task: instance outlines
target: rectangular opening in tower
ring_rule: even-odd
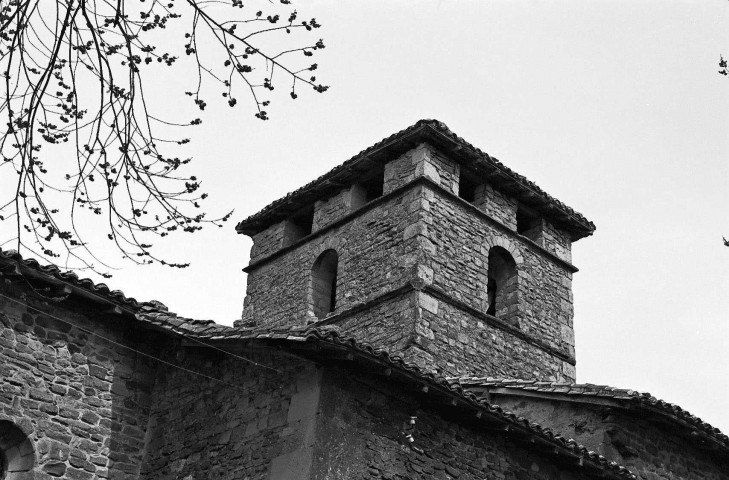
[[[314,210],[313,204],[303,208],[287,219],[284,231],[284,236],[283,247],[288,246],[312,233]]]
[[[476,197],[476,192],[479,185],[483,183],[478,179],[477,175],[473,172],[462,169],[460,174],[459,183],[458,196],[470,203],[475,203]]]
[[[542,235],[542,219],[536,212],[520,204],[517,209],[516,219],[517,221],[517,233],[535,242],[540,242]]]
[[[384,185],[384,166],[378,165],[377,167],[367,172],[360,181],[353,185],[352,189],[351,210],[355,210],[369,202],[383,195]]]

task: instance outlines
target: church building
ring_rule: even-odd
[[[71,273],[0,249],[0,480],[104,479],[185,480],[421,480],[729,479],[729,437],[686,411],[642,392],[576,382],[572,290],[572,243],[593,234],[595,227],[589,220],[434,120],[422,120],[364,150],[327,173],[237,224],[237,232],[253,238],[242,316],[232,327],[178,316],[156,301],[141,302]]]

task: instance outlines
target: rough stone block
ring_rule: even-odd
[[[424,293],[420,292],[418,294],[418,305],[425,310],[433,314],[438,314],[438,310],[439,302],[434,298]]]

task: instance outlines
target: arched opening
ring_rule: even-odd
[[[35,463],[35,454],[32,443],[22,431],[10,421],[0,420],[0,479],[5,480],[11,480],[23,478],[22,474],[31,470]]]
[[[336,290],[338,258],[336,251],[330,249],[322,253],[317,259],[312,267],[311,280],[311,303],[314,315],[321,320],[336,309]]]
[[[487,293],[488,303],[487,314],[492,315],[498,318],[507,318],[516,314],[518,308],[517,295],[518,297],[516,264],[513,258],[506,249],[497,246],[490,249],[488,257],[488,274]]]

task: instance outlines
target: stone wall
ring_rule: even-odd
[[[36,480],[60,477],[76,480],[98,478],[137,479],[145,444],[145,432],[156,365],[147,358],[118,345],[132,345],[139,350],[149,349],[158,338],[149,332],[141,335],[123,327],[121,315],[104,313],[90,302],[77,304],[71,299],[64,302],[55,302],[28,288],[19,288],[3,283],[0,287],[0,371],[0,421],[9,422],[22,431],[33,450]],[[18,300],[21,304],[9,299],[5,296]]]
[[[455,479],[544,480],[575,480],[585,478],[581,472],[565,470],[555,465],[547,458],[536,454],[512,442],[502,432],[482,431],[470,420],[468,426],[443,419],[443,414],[428,408],[420,408],[418,400],[400,389],[392,382],[386,385],[364,383],[350,375],[332,369],[325,372],[322,391],[317,440],[315,447],[312,479],[323,480],[365,479],[376,480],[418,479],[437,480]],[[411,416],[417,416],[412,432],[414,443],[406,437]]]
[[[359,312],[356,318],[369,317],[359,332],[353,319],[334,322],[345,327],[344,333],[381,347],[402,352],[414,345],[413,356],[427,369],[441,370],[450,374],[499,375],[572,381],[575,377],[574,362],[573,309],[571,287],[573,267],[559,259],[569,258],[569,240],[566,234],[540,219],[540,246],[515,232],[517,203],[486,184],[476,189],[474,205],[458,197],[460,166],[424,143],[384,165],[384,198],[365,207],[346,222],[320,231],[347,213],[352,189],[346,189],[329,199],[315,202],[314,214],[316,230],[309,240],[270,258],[252,258],[243,315],[244,323],[273,326],[300,325],[317,320],[311,307],[311,269],[318,255],[331,248],[339,255],[334,316],[371,301],[413,282],[431,287],[453,300],[446,311],[448,317],[428,316],[415,336],[415,321],[419,316],[417,304],[409,310],[410,320],[393,324],[384,319],[403,316],[398,312],[384,312],[382,307],[368,315]],[[489,252],[498,247],[517,270],[501,286],[509,285],[508,305],[497,305],[497,319],[483,319],[489,308],[488,288]],[[514,341],[522,355],[519,360],[505,353]],[[466,334],[472,335],[467,345],[460,340]],[[506,296],[496,293],[496,300],[504,303]],[[396,334],[395,328],[406,329]]]
[[[417,261],[417,249],[409,227],[418,221],[417,215],[412,212],[417,193],[409,191],[399,196],[388,198],[374,208],[366,211],[345,224],[336,227],[259,266],[255,266],[248,272],[246,297],[244,305],[243,320],[271,326],[290,325],[302,325],[315,318],[309,306],[311,268],[320,254],[330,248],[338,253],[338,264],[335,313],[371,299],[407,282],[411,276],[410,272]]]
[[[393,354],[403,355],[407,358],[406,351],[413,343],[415,331],[415,317],[414,312],[416,307],[415,292],[407,291],[396,296],[347,315],[340,319],[332,319],[332,323],[338,327],[342,336],[353,338],[363,343],[369,343]]]
[[[611,460],[627,467],[642,480],[676,480],[680,479],[729,480],[729,461],[724,453],[712,453],[696,448],[694,443],[680,433],[681,427],[660,420],[659,414],[625,410],[597,404],[551,401],[539,398],[501,395],[491,395],[491,401],[505,408],[561,433],[566,437],[571,438]]]
[[[250,254],[251,262],[256,259],[265,257],[274,253],[284,246],[284,239],[286,228],[286,220],[275,223],[266,229],[258,233],[252,237],[253,243]]]
[[[493,218],[512,230],[516,230],[516,213],[518,204],[516,200],[505,195],[499,191],[494,189],[492,185],[485,183],[476,188],[475,197],[473,204]]]
[[[460,165],[437,153],[433,148],[426,144],[421,144],[416,148],[385,164],[384,192],[388,193],[411,182],[417,178],[426,177],[454,194],[458,195],[459,187]]]
[[[569,269],[551,258],[531,243],[520,236],[503,230],[487,220],[474,214],[466,202],[431,188],[425,188],[423,202],[423,221],[426,225],[422,232],[428,253],[425,259],[425,266],[433,270],[433,285],[469,307],[482,312],[487,311],[487,267],[489,249],[498,246],[504,248],[516,262],[517,276],[517,314],[508,320],[516,320],[521,331],[544,343],[573,357],[574,353],[573,324],[573,311],[571,285],[572,274]]]
[[[282,480],[315,479],[462,479],[575,480],[584,478],[582,470],[566,470],[548,453],[536,454],[532,448],[512,441],[502,429],[484,431],[476,419],[452,420],[455,409],[406,388],[386,374],[384,363],[360,364],[359,370],[342,370],[323,353],[321,364],[258,342],[218,344],[233,355],[145,328],[143,323],[125,314],[110,313],[107,305],[20,282],[0,284],[0,442],[14,480],[91,479],[191,480],[200,478]],[[456,372],[466,362],[489,364],[487,370],[515,376],[559,367],[532,356],[540,350],[522,345],[516,337],[506,340],[507,331],[463,316],[465,309],[455,308],[430,290],[427,273],[416,267],[411,284],[335,319],[342,331],[390,345],[409,359],[429,356],[428,349],[442,351],[429,365],[444,361],[441,373]],[[703,450],[682,430],[651,421],[651,417],[614,408],[544,402],[492,395],[491,402],[545,425],[632,469],[644,480],[727,480],[727,459]],[[438,347],[422,343],[432,325],[452,330],[430,338]],[[509,371],[508,355],[523,362],[525,371]],[[417,417],[414,428],[409,426],[411,416]],[[460,346],[442,339],[458,339]]]
[[[500,328],[492,318],[474,316],[463,309],[421,292],[419,298],[420,307],[417,316],[415,344],[421,352],[412,352],[415,361],[424,368],[433,365],[442,376],[481,376],[575,382],[575,366],[564,358],[568,352],[551,351],[543,345],[533,343],[531,336],[522,334],[520,330],[506,325]]]
[[[313,224],[312,231],[318,230],[328,225],[334,221],[350,213],[352,209],[352,188],[342,189],[340,193],[327,199],[319,200],[315,202],[314,209]],[[361,195],[358,190],[357,194]]]
[[[545,220],[544,223],[543,238],[543,242],[542,246],[548,251],[554,253],[556,256],[565,261],[571,263],[572,259],[571,250],[571,240],[568,234],[557,228],[551,223]]]
[[[274,480],[306,478],[311,456],[319,397],[320,370],[311,362],[272,349],[243,353],[240,359],[206,347],[184,347],[172,336],[145,330],[135,318],[103,312],[109,307],[72,298],[56,304],[29,290],[0,283],[0,293],[21,303],[0,296],[0,446],[6,455],[13,480],[51,480],[55,478],[89,480],[98,478],[168,480],[202,478],[239,479],[247,477]],[[147,356],[151,355],[169,363],[162,363]]]
[[[414,363],[426,371],[432,371],[444,376],[488,376],[573,382],[575,378],[575,369],[566,351],[553,350],[549,345],[538,343],[515,327],[488,316],[477,316],[443,298],[417,289],[411,285],[388,297],[329,318],[325,323],[337,326],[342,336],[354,338],[361,342],[368,343]]]
[[[222,382],[201,378],[177,369],[162,368],[153,393],[155,400],[150,416],[147,452],[142,465],[142,478],[150,480],[195,479],[266,479],[275,480],[307,478],[315,432],[314,428],[319,399],[320,372],[313,363],[280,353],[244,353],[246,358],[275,370],[218,354],[210,349],[189,348],[178,362],[183,366],[218,379]]]

